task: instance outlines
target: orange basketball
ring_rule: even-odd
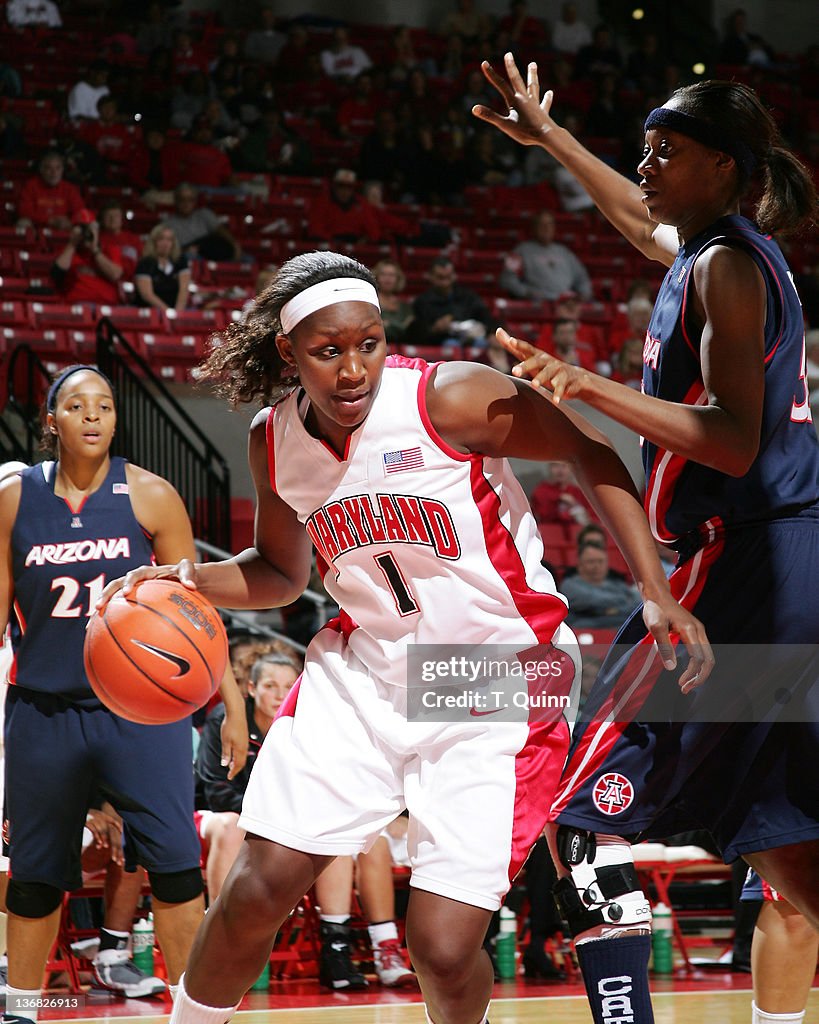
[[[228,657],[228,643],[225,628],[217,611],[202,595],[173,580],[155,579],[140,583],[127,599],[118,593],[101,612],[91,619],[84,643],[84,665],[92,688],[102,702],[115,713],[131,721],[143,724],[164,724],[180,720],[205,704],[220,685]]]

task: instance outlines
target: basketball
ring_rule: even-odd
[[[185,718],[206,703],[221,683],[228,656],[228,643],[225,628],[217,611],[202,595],[173,580],[155,579],[140,583],[127,599],[119,593],[90,622],[84,642],[84,665],[91,686],[101,701],[117,715],[139,724],[166,724]]]

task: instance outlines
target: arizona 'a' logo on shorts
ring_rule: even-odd
[[[634,799],[634,787],[628,778],[616,772],[602,774],[595,783],[593,790],[593,801],[598,810],[607,815],[615,815],[621,813],[631,806]]]

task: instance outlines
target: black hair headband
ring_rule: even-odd
[[[708,147],[727,154],[735,160],[740,174],[744,178],[750,178],[756,165],[756,159],[750,148],[743,142],[727,134],[715,125],[679,110],[666,107],[657,107],[648,114],[644,126],[644,131],[664,127],[687,136]]]
[[[81,371],[89,370],[99,375],[102,379],[106,381],[113,392],[113,385],[107,376],[95,366],[87,364],[77,364],[69,367],[60,374],[51,384],[48,391],[46,401],[46,412],[53,413],[56,406],[57,394],[67,379],[74,374]]]

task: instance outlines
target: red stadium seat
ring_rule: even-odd
[[[122,331],[148,331],[155,332],[163,329],[164,321],[161,311],[152,307],[139,307],[120,305],[113,306],[105,305],[99,305],[97,309],[98,316],[110,318],[116,328]]]
[[[80,327],[93,325],[95,321],[93,306],[87,303],[78,303],[72,304],[31,302],[30,307],[33,324],[38,327]]]
[[[170,309],[165,311],[166,327],[172,334],[190,334],[195,333],[208,335],[213,332],[222,328],[225,322],[223,311],[219,309],[197,310],[186,310],[178,311]]]
[[[30,327],[32,324],[28,304],[21,300],[7,300],[0,302],[0,325],[12,327]]]

